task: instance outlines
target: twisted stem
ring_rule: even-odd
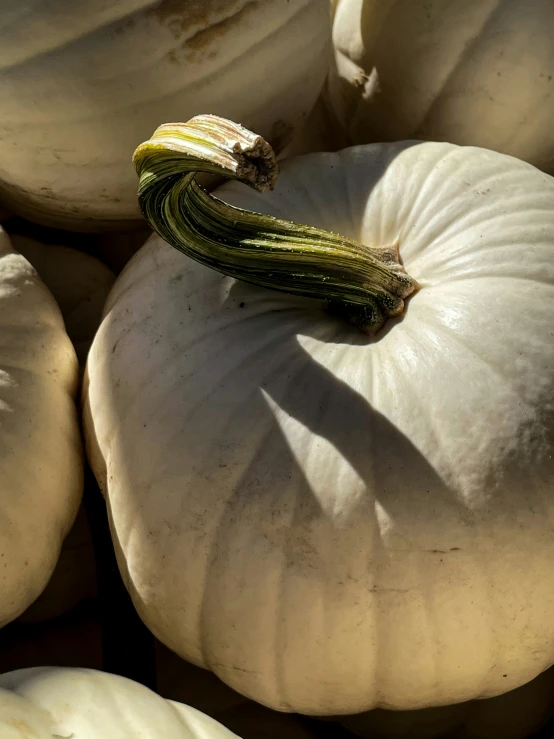
[[[200,115],[185,123],[166,124],[159,127],[150,140],[136,148],[133,159],[139,178],[139,204],[144,215],[158,234],[171,245],[193,259],[226,275],[264,287],[302,296],[327,300],[333,308],[368,334],[374,334],[389,317],[398,315],[404,308],[404,299],[417,289],[417,285],[400,264],[397,244],[384,247],[369,247],[334,233],[234,207],[205,191],[194,179],[197,172],[216,174],[240,181],[261,192],[274,187],[279,171],[274,151],[263,138],[228,120],[213,115]]]

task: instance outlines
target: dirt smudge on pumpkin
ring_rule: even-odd
[[[204,48],[215,40],[219,40],[243,20],[244,16],[252,11],[254,7],[258,5],[259,0],[250,0],[244,4],[239,0],[186,0],[163,0],[157,6],[146,12],[147,17],[153,18],[168,28],[176,40],[180,40],[188,32],[193,31],[193,35],[187,39],[185,43],[195,50]]]
[[[243,21],[246,16],[250,15],[258,4],[258,0],[250,0],[241,10],[201,31],[197,32],[194,36],[188,39],[187,45],[191,48],[197,50],[203,49],[210,45],[213,41],[218,41],[230,32]]]
[[[18,718],[14,717],[6,720],[7,725],[12,727],[16,729],[16,731],[21,732],[22,739],[32,739],[39,736],[38,735],[35,730],[23,719]]]

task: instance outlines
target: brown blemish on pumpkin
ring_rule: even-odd
[[[197,46],[191,48],[203,48],[215,39],[227,34],[232,27],[243,19],[245,12],[250,12],[253,6],[258,4],[258,0],[250,0],[240,8],[240,0],[188,0],[163,0],[157,6],[146,12],[145,16],[155,19],[160,23],[168,28],[176,40],[180,39],[188,32],[193,32],[192,37],[187,40],[188,44],[195,38]]]
[[[27,739],[31,739],[38,738],[38,733],[24,720],[15,717],[7,720],[7,724],[15,728],[19,732],[21,732],[22,738]]]
[[[257,0],[250,0],[241,10],[226,18],[218,22],[211,25],[207,28],[198,32],[187,41],[187,45],[191,48],[197,50],[204,49],[215,41],[218,41],[234,29],[233,28],[242,22],[246,16],[250,14],[258,3]]]

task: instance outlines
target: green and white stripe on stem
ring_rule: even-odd
[[[240,181],[261,192],[274,187],[279,171],[274,152],[266,140],[237,124],[214,115],[200,115],[185,123],[164,124],[157,129],[151,139],[136,148],[133,159],[139,178],[139,203],[143,213],[155,231],[171,245],[193,259],[226,275],[271,289],[327,301],[350,321],[369,334],[374,334],[388,318],[400,314],[404,308],[404,299],[417,289],[417,284],[400,265],[397,245],[382,247],[370,247],[334,233],[234,207],[206,192],[194,179],[197,172],[209,173]]]

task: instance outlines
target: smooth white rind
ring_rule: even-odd
[[[136,177],[131,161],[133,150],[163,122],[184,121],[200,113],[214,113],[241,122],[281,149],[302,124],[314,104],[327,74],[330,51],[330,14],[328,0],[133,0],[98,4],[97,0],[50,0],[38,4],[33,0],[3,0],[0,15],[0,193],[3,204],[34,221],[80,230],[114,227],[139,218]]]
[[[236,735],[211,718],[191,707],[165,700],[142,685],[122,677],[89,669],[71,668],[39,667],[15,671],[0,676],[0,732],[3,739],[70,739],[155,739],[236,739]]]
[[[554,174],[554,128],[551,123],[554,104],[554,4],[547,0],[345,0],[338,6],[333,25],[335,63],[329,78],[329,92],[333,107],[352,143],[357,144],[414,138],[485,147],[518,157]]]
[[[259,195],[234,182],[217,193],[233,204],[332,230],[374,246],[398,242],[405,269],[422,285],[401,318],[390,322],[373,341],[326,314],[317,303],[237,283],[191,261],[153,237],[132,260],[114,287],[89,357],[84,423],[91,462],[106,496],[120,569],[141,616],[159,638],[182,656],[212,669],[233,688],[272,707],[314,714],[353,713],[376,707],[411,709],[497,695],[527,682],[554,662],[554,517],[553,470],[554,362],[551,331],[554,305],[554,180],[527,164],[493,152],[444,144],[406,142],[393,145],[355,148],[331,155],[310,155],[285,162],[275,191]]]
[[[37,598],[47,584],[58,558],[62,542],[75,518],[82,493],[82,454],[81,439],[75,403],[78,383],[78,367],[74,349],[66,333],[60,309],[30,263],[13,249],[6,234],[0,229],[0,590],[0,626],[12,620]]]

